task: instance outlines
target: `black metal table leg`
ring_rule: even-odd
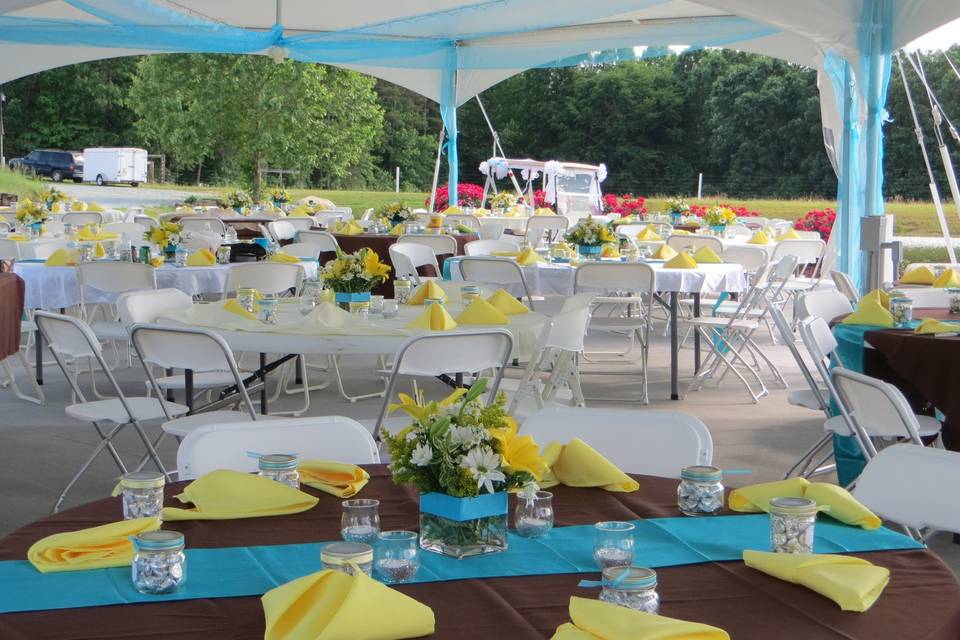
[[[262,377],[262,386],[260,392],[261,415],[268,415],[268,397],[266,380],[267,374],[266,369],[266,353],[259,353],[259,362],[260,368],[263,372]]]
[[[185,403],[188,409],[188,415],[192,415],[194,406],[194,372],[190,369],[184,370],[185,394]]]
[[[295,382],[298,386],[303,384],[302,368],[302,360],[305,356],[299,355],[296,357],[295,368]]]
[[[36,353],[35,374],[37,385],[43,385],[43,356],[42,349],[43,337],[39,329],[35,331],[35,343]]]
[[[170,402],[175,402],[174,392],[172,388],[168,388],[166,392],[166,400]],[[169,377],[174,375],[174,370],[171,368],[165,368],[165,375]]]
[[[698,374],[701,364],[701,340],[699,331],[694,330],[694,372]],[[701,314],[701,302],[699,292],[693,294],[693,314],[695,318],[699,318]]]
[[[678,324],[677,320],[678,308],[678,293],[671,290],[669,303],[670,317],[670,323],[671,365],[671,400],[679,400],[678,383]]]

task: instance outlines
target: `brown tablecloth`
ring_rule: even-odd
[[[932,415],[935,407],[945,416],[941,432],[944,444],[948,449],[960,451],[960,394],[957,389],[957,381],[960,376],[960,338],[948,336],[919,335],[910,330],[883,329],[867,332],[864,336],[865,342],[874,348],[864,350],[864,373],[891,383],[902,391],[917,413]],[[946,308],[933,309],[919,308],[914,310],[914,319],[931,318],[960,321],[957,316],[951,316]]]
[[[726,629],[735,640],[894,639],[956,640],[960,635],[960,582],[943,562],[928,550],[856,553],[892,570],[891,581],[877,603],[864,614],[842,612],[834,603],[802,587],[784,582],[748,568],[741,562],[712,563],[658,569],[662,614],[707,623]],[[262,639],[265,625],[258,596],[8,614],[0,616],[0,638],[40,640],[175,638],[179,640]],[[597,597],[597,591],[577,588],[583,574],[470,580],[398,586],[401,591],[430,606],[436,614],[436,638],[463,640],[520,640],[549,638],[558,625],[568,620],[569,596]],[[306,489],[321,498],[317,508],[292,516],[226,521],[171,522],[163,526],[185,532],[188,547],[208,547],[302,543],[339,538],[341,502],[332,496]],[[640,491],[630,494],[564,487],[553,488],[557,525],[591,524],[599,520],[678,516],[675,480],[640,477]],[[116,520],[120,514],[120,498],[110,498],[69,510],[24,527],[0,542],[0,559],[22,559],[28,547],[42,536]],[[372,479],[361,495],[379,498],[383,529],[417,529],[416,492],[393,485],[384,466],[370,467]],[[167,488],[168,505],[183,484]],[[638,562],[643,563],[643,540],[638,540]]]
[[[395,270],[389,255],[389,247],[399,240],[397,236],[382,234],[371,234],[365,233],[355,235],[333,234],[342,250],[347,253],[351,253],[365,247],[372,249],[380,256],[381,261],[391,265],[391,271],[388,281],[374,289],[373,294],[393,297],[393,285]],[[479,239],[475,234],[452,234],[457,243],[457,255],[463,255],[465,243]],[[446,254],[441,254],[436,256],[441,269],[447,257],[452,257]],[[320,263],[322,264],[335,255],[331,253],[320,254]],[[442,275],[438,273],[432,273],[433,269],[422,270],[421,275],[436,277]]]
[[[11,273],[0,273],[0,361],[16,353],[20,349],[21,331],[21,321],[24,307],[25,293],[25,283],[18,275]]]

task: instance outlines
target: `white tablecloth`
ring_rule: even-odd
[[[26,287],[25,308],[55,310],[79,304],[80,296],[75,267],[48,267],[40,262],[16,262],[13,270],[24,279]],[[165,265],[156,270],[158,288],[176,288],[190,295],[222,293],[226,284],[228,271],[234,265],[216,265],[205,267],[186,267],[178,268],[172,265]],[[88,288],[84,298],[89,302],[114,302],[117,296]],[[316,277],[318,269],[317,261],[301,261],[307,279]]]

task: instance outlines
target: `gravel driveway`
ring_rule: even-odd
[[[86,202],[94,201],[108,208],[127,208],[133,206],[141,206],[145,208],[171,206],[181,202],[190,195],[205,196],[209,193],[181,190],[153,189],[143,186],[134,188],[129,186],[101,186],[82,184],[61,183],[54,186],[71,196]]]

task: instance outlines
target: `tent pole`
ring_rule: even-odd
[[[505,158],[507,157],[500,142],[499,134],[495,129],[478,95],[474,96],[477,102],[481,112],[492,135],[493,143],[494,156],[499,152],[501,157]],[[508,174],[517,192],[518,196],[523,196],[523,192],[514,174],[512,169],[508,169]]]
[[[438,147],[435,162],[428,210],[432,212],[434,211],[436,196],[436,192],[438,185],[440,165],[445,134],[445,126],[441,124],[438,140]]]

